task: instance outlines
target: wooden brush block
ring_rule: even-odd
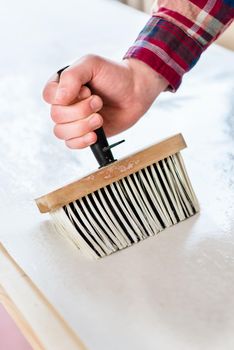
[[[63,187],[41,197],[35,200],[38,207],[41,213],[49,212],[63,206],[89,194],[114,182],[119,180],[144,168],[167,157],[172,155],[187,147],[182,134],[177,134],[168,138],[167,138],[156,144],[111,164],[99,170]]]

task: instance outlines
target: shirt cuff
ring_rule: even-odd
[[[178,88],[180,86],[183,75],[191,69],[195,65],[204,49],[200,44],[189,36],[180,28],[174,24],[168,21],[155,16],[153,16],[148,22],[133,45],[124,56],[124,59],[131,58],[136,58],[146,63],[169,82],[168,90],[175,92]]]

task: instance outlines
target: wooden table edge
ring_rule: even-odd
[[[87,350],[87,348],[83,343],[78,336],[44,295],[12,257],[3,245],[0,242],[0,300],[21,331],[34,350],[74,350]],[[51,324],[53,322],[52,332],[51,333],[48,323]],[[47,325],[43,324],[41,321],[47,322]],[[47,329],[46,335],[43,328]]]

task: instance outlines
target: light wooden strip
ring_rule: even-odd
[[[16,263],[0,242],[0,299],[24,335],[35,350],[83,350],[87,349],[78,337],[61,316],[24,272]]]
[[[31,327],[25,320],[23,316],[7,293],[1,285],[0,286],[0,300],[9,314],[15,322],[18,327],[34,350],[45,350],[45,348],[40,341]]]
[[[181,134],[177,134],[141,151],[109,165],[81,179],[52,192],[37,199],[36,200],[37,205],[41,213],[45,213],[56,209],[74,201],[95,191],[142,169],[171,155],[176,153],[186,147],[186,144],[182,135]]]

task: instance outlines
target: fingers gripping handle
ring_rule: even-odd
[[[102,127],[101,127],[94,131],[96,133],[97,137],[97,141],[93,144],[90,147],[100,167],[100,168],[105,166],[115,161],[115,160],[111,151],[111,148],[123,142],[124,140],[117,143],[113,145],[109,146],[105,133]],[[67,66],[57,71],[58,76],[60,77],[61,73],[67,68],[70,66]]]

